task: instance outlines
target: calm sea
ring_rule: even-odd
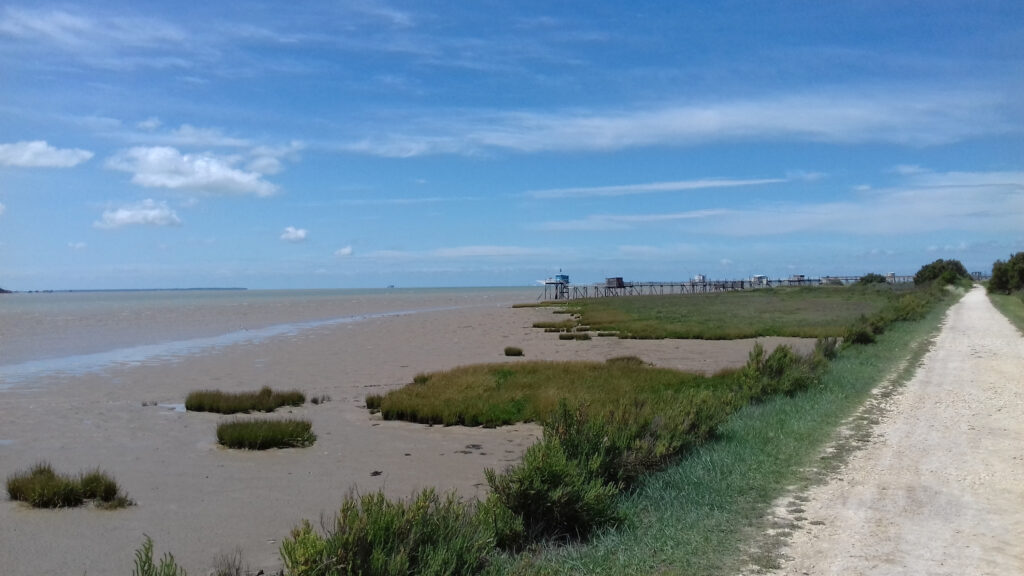
[[[471,307],[498,307],[537,299],[538,288],[449,288],[439,289],[321,290],[148,291],[0,294],[0,389],[32,382],[49,375],[86,373],[113,366],[175,361],[192,354],[208,353],[220,347],[292,337],[303,331],[334,324],[356,323],[383,317]]]

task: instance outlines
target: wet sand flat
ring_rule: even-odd
[[[549,310],[489,306],[382,317],[306,330],[296,335],[229,347],[176,361],[112,368],[89,374],[47,377],[47,381],[0,392],[0,472],[5,477],[45,459],[60,471],[75,472],[98,465],[110,473],[139,505],[123,510],[35,510],[10,501],[0,502],[0,553],[6,574],[128,574],[144,533],[154,538],[157,555],[169,550],[193,574],[207,573],[217,555],[239,550],[251,568],[278,569],[280,540],[303,519],[329,522],[346,492],[383,490],[398,498],[430,485],[470,497],[486,495],[483,470],[512,464],[539,435],[539,426],[528,424],[492,429],[426,426],[377,420],[366,412],[363,398],[409,383],[416,373],[484,362],[516,361],[503,355],[504,346],[521,346],[528,360],[600,360],[629,353],[659,365],[709,373],[743,364],[754,341],[631,341],[605,337],[586,341],[563,341],[530,326],[552,316]],[[311,419],[318,441],[311,448],[257,452],[226,450],[215,445],[215,426],[224,416],[174,410],[189,391],[205,387],[237,392],[265,386],[302,389],[308,396],[330,395],[330,402],[278,412]],[[814,341],[773,338],[761,340],[769,347],[786,342],[806,352]]]

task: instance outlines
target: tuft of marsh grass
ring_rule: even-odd
[[[135,504],[132,500],[122,493],[116,482],[105,473],[97,468],[89,472],[80,474],[77,478],[56,473],[48,462],[39,462],[27,471],[13,474],[7,480],[7,489],[9,497],[13,500],[26,502],[34,508],[56,508],[80,506],[87,501],[94,501],[97,507],[108,509],[121,508]]]
[[[381,403],[383,399],[383,395],[377,394],[371,394],[366,396],[365,401],[367,409],[371,411],[377,411],[380,409]]]
[[[301,406],[305,401],[305,395],[297,390],[275,391],[268,387],[264,387],[256,392],[247,392],[231,393],[215,390],[201,390],[190,392],[186,398],[185,407],[187,411],[212,412],[226,414],[257,412],[272,412],[281,406]]]
[[[153,540],[147,535],[144,540],[142,547],[135,551],[135,563],[132,576],[187,576],[185,569],[178,566],[172,554],[168,552],[158,562],[154,562],[153,555]]]
[[[217,428],[217,438],[219,443],[227,447],[254,450],[262,450],[276,448],[308,447],[315,442],[316,436],[311,429],[311,424],[308,420],[292,419],[236,419],[220,423]]]
[[[345,498],[333,523],[325,527],[321,535],[307,520],[293,530],[290,536],[282,541],[280,552],[287,573],[292,576],[329,576],[337,574],[427,574],[442,575],[479,574],[485,566],[488,554],[492,548],[492,531],[478,520],[473,507],[458,499],[454,492],[442,498],[433,489],[427,488],[408,501],[388,500],[381,491],[357,497],[350,494]]]
[[[538,321],[533,324],[533,328],[544,329],[547,331],[571,331],[579,324],[574,320],[565,320],[563,321]]]
[[[523,351],[520,347],[508,346],[504,348],[504,355],[510,357],[520,357],[524,355]]]

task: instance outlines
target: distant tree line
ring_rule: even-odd
[[[997,260],[993,265],[991,277],[989,281],[988,288],[989,292],[996,292],[1009,293],[1015,291],[1024,290],[1024,252],[1018,252],[1010,256],[1008,261]]]

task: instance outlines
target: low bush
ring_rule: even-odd
[[[549,330],[564,331],[571,331],[579,324],[574,320],[565,320],[563,321],[545,321],[535,322],[533,325],[534,328]]]
[[[34,508],[54,508],[79,506],[88,501],[94,501],[97,507],[109,509],[122,508],[135,503],[122,493],[116,482],[105,473],[97,469],[80,475],[76,478],[56,473],[48,463],[42,462],[33,466],[29,471],[14,474],[7,479],[7,489],[9,497],[13,500],[26,502]]]
[[[869,273],[859,278],[856,284],[861,285],[879,284],[883,284],[887,283],[886,277],[880,274],[874,273]]]
[[[239,419],[220,423],[217,428],[217,438],[219,443],[230,448],[257,450],[276,448],[307,447],[315,442],[316,436],[311,429],[311,424],[308,420],[290,419]]]
[[[493,532],[479,522],[473,508],[457,498],[454,493],[441,497],[432,489],[425,489],[408,502],[389,500],[380,492],[357,497],[350,495],[345,498],[332,526],[322,535],[306,520],[281,543],[281,554],[287,573],[292,576],[324,576],[340,574],[395,575],[415,574],[432,575],[476,574],[482,570],[494,542]]]
[[[518,347],[509,346],[504,348],[504,355],[510,357],[520,357],[524,355],[523,350]]]
[[[305,401],[305,395],[298,390],[282,391],[275,391],[268,387],[264,387],[256,392],[247,392],[231,393],[214,390],[202,390],[190,392],[186,398],[185,407],[187,411],[212,412],[223,414],[230,414],[256,412],[272,412],[282,406],[301,406]]]

